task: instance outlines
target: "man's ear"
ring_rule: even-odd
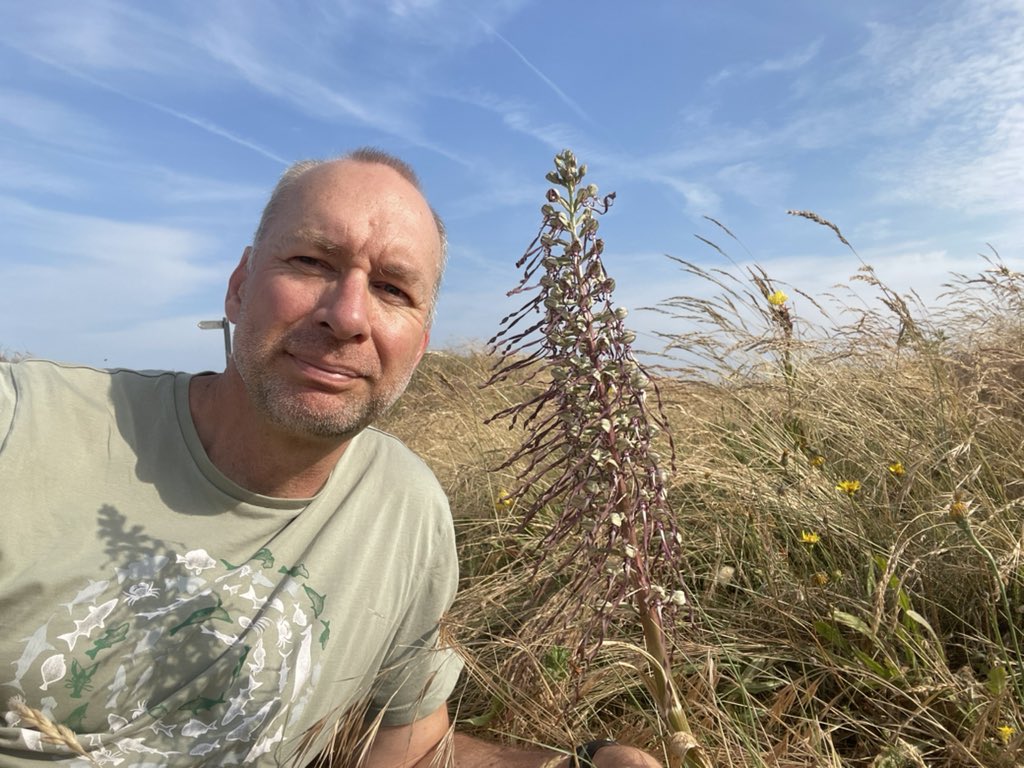
[[[429,344],[430,336],[430,330],[425,328],[422,343],[416,361],[416,365],[417,367],[422,358]]]
[[[240,309],[243,296],[245,283],[250,273],[250,261],[253,255],[252,246],[248,246],[244,249],[241,259],[229,278],[225,302],[225,314],[229,321],[236,324],[240,313]]]

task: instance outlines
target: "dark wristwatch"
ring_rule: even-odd
[[[578,746],[575,752],[575,765],[579,768],[594,768],[593,758],[596,753],[604,747],[618,744],[613,740],[600,739],[588,742]]]

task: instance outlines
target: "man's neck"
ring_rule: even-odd
[[[315,495],[324,484],[349,441],[330,441],[298,437],[284,432],[268,422],[264,416],[253,409],[237,376],[228,373],[193,376],[190,383],[189,396],[190,411],[201,443],[212,463],[229,479],[248,490],[264,495],[280,498],[307,498]]]

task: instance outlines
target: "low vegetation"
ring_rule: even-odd
[[[995,254],[980,260],[978,275],[949,275],[949,291],[934,308],[889,289],[866,265],[852,278],[867,301],[854,305],[778,284],[758,266],[709,270],[680,260],[695,295],[665,298],[658,387],[678,458],[665,480],[668,505],[682,536],[673,563],[691,598],[667,628],[673,679],[695,740],[712,764],[726,766],[1014,766],[1024,760],[1022,656],[1024,600],[1021,566],[1024,511],[1024,313],[1024,276],[1008,269]],[[584,615],[567,625],[548,620],[544,605],[565,609],[559,585],[585,595],[565,558],[590,558],[576,540],[550,536],[565,513],[539,476],[525,492],[512,492],[527,466],[505,463],[524,443],[523,425],[487,419],[543,395],[555,382],[539,373],[506,376],[484,388],[500,361],[480,351],[430,353],[388,424],[430,463],[449,492],[460,539],[464,586],[451,615],[452,633],[470,663],[457,700],[456,719],[488,736],[559,747],[602,735],[632,740],[676,762],[667,745],[670,732],[649,682],[655,660],[645,650],[643,615],[626,602],[603,620],[603,643],[580,658],[575,650],[591,631]],[[728,260],[728,247],[709,241],[709,260]],[[808,211],[794,214],[831,229],[846,244],[838,228]],[[723,244],[735,239],[721,226]],[[592,536],[586,546],[608,546]]]

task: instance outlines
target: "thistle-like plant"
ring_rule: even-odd
[[[523,443],[499,469],[517,468],[518,488],[512,492],[525,526],[537,521],[542,512],[554,515],[538,550],[538,570],[546,558],[558,586],[555,615],[583,630],[577,656],[588,661],[599,649],[613,616],[631,610],[642,627],[648,669],[645,682],[672,735],[670,751],[692,765],[704,760],[692,737],[675,688],[665,626],[688,600],[679,572],[681,536],[666,497],[665,466],[671,467],[674,453],[655,383],[631,350],[635,335],[625,328],[626,310],[612,304],[614,284],[602,264],[603,241],[597,237],[599,215],[606,212],[615,196],[599,197],[596,185],[583,183],[586,170],[567,149],[555,157],[540,232],[517,264],[524,276],[510,293],[528,296],[524,306],[504,318],[489,347],[498,358],[488,385],[516,376],[539,385],[538,393],[495,414],[524,429]],[[660,432],[669,457],[663,460],[654,449]]]

